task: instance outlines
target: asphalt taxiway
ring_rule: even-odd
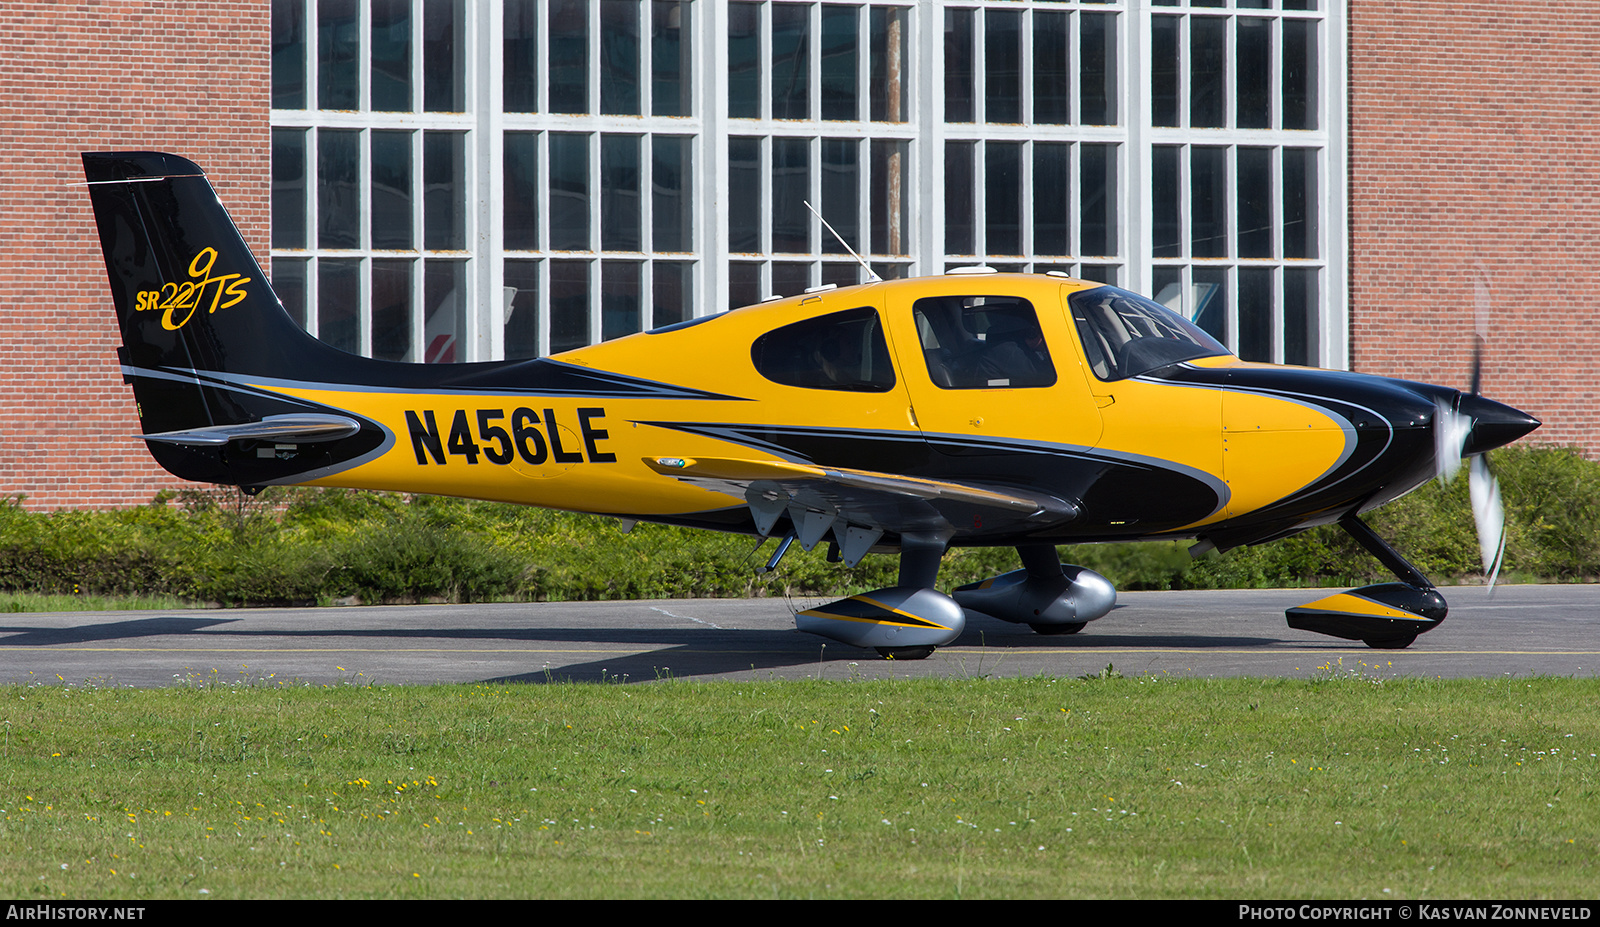
[[[1112,665],[1125,675],[1304,677],[1332,671],[1418,677],[1595,675],[1600,666],[1600,585],[1501,586],[1490,599],[1483,587],[1446,587],[1449,619],[1404,651],[1380,651],[1286,627],[1283,609],[1321,597],[1318,590],[1128,592],[1113,612],[1077,635],[1048,637],[976,614],[959,640],[923,661],[884,661],[874,653],[794,631],[791,609],[821,604],[821,599],[688,600],[130,612],[23,613],[0,617],[0,682],[158,686],[207,682],[276,684],[601,681],[646,683],[661,679],[876,678],[888,676],[1083,675]]]

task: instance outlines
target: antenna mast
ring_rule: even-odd
[[[882,278],[874,272],[870,266],[843,238],[813,206],[807,201],[803,201],[804,206],[813,213],[823,225],[861,266],[866,270],[868,277],[868,283],[881,282]]]

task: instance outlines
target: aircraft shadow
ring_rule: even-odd
[[[470,627],[257,629],[239,626],[245,618],[156,616],[62,628],[31,627],[19,624],[1,627],[0,648],[78,645],[167,636],[224,639],[274,638],[278,639],[417,640],[634,646],[650,645],[653,649],[643,653],[619,653],[583,662],[552,665],[484,681],[535,684],[571,681],[632,683],[769,670],[789,670],[811,663],[824,670],[855,664],[882,669],[893,667],[872,651],[805,635],[791,628],[755,629],[632,627],[612,628],[537,627],[505,628]],[[965,632],[949,647],[993,649],[996,654],[1053,652],[1063,655],[1113,650],[1186,650],[1259,649],[1292,642],[1273,637],[1158,634],[1095,633],[1094,627],[1078,635],[1046,636],[981,615],[973,615]],[[1349,645],[1332,639],[1325,644],[1335,648]]]

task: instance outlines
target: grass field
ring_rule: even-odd
[[[1410,899],[1592,897],[1600,879],[1600,681],[1590,679],[1374,680],[1328,666],[1310,680],[998,679],[421,687],[307,687],[272,679],[159,690],[48,686],[0,688],[0,894],[16,899],[585,897],[930,898],[1022,897]]]

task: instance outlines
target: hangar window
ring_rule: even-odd
[[[752,360],[758,372],[768,379],[781,384],[806,388],[847,391],[886,392],[894,386],[895,378],[878,313],[869,306],[814,318],[775,329],[759,337],[752,346]]]
[[[1046,387],[1055,383],[1055,371],[1032,304],[1022,298],[994,296],[957,296],[920,299],[914,304],[913,313],[930,376],[936,386],[947,389]]]

